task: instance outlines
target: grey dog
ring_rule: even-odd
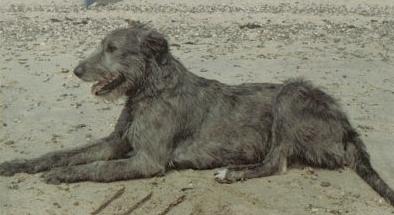
[[[251,83],[232,86],[199,77],[188,71],[170,52],[167,41],[161,33],[143,24],[136,22],[127,28],[115,30],[103,39],[98,50],[76,67],[74,74],[84,81],[93,82],[92,94],[110,100],[124,96],[128,99],[113,132],[107,137],[100,140],[94,144],[71,150],[54,152],[35,159],[27,160],[16,160],[0,164],[0,175],[9,176],[19,172],[33,173],[50,170],[42,175],[47,183],[90,181],[107,182],[164,175],[170,169],[208,169],[230,166],[217,172],[215,178],[218,182],[229,183],[250,178],[262,177],[285,172],[288,165],[296,163],[324,168],[333,169],[347,166],[351,168],[376,191],[390,203],[394,205],[394,192],[381,178],[371,165],[369,157],[364,144],[335,99],[306,81],[298,79],[288,81],[283,84],[261,83]]]

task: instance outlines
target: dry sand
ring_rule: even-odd
[[[174,54],[192,71],[199,75],[233,84],[244,82],[280,82],[290,77],[304,76],[334,95],[340,100],[353,123],[363,135],[375,167],[385,180],[394,188],[394,1],[334,0],[329,1],[251,0],[238,1],[232,0],[190,0],[162,1],[126,0],[103,6],[94,6],[87,10],[82,7],[82,0],[0,0],[0,162],[18,158],[32,158],[53,150],[75,147],[108,134],[112,129],[123,102],[113,104],[98,100],[89,94],[89,86],[73,77],[71,70],[98,42],[110,30],[126,25],[125,19],[151,21],[153,25],[167,34]],[[255,179],[229,185],[217,184],[213,179],[213,171],[173,171],[164,177],[103,184],[90,182],[56,186],[44,184],[38,175],[18,174],[13,177],[0,177],[0,214],[88,214],[124,185],[126,192],[103,210],[101,214],[115,214],[124,211],[152,191],[152,198],[136,210],[133,214],[157,214],[180,196],[186,195],[185,201],[172,209],[169,214],[269,214],[350,214],[380,215],[394,214],[394,208],[385,202],[351,170],[332,171],[304,169],[293,169],[284,175]]]

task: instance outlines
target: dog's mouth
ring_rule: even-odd
[[[93,95],[100,96],[105,95],[109,93],[113,90],[115,89],[125,81],[125,77],[121,74],[113,74],[107,77],[102,80],[100,80],[94,84],[93,85],[91,89]]]

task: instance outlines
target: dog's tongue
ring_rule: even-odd
[[[100,81],[92,85],[92,86],[91,90],[92,94],[97,95],[99,95],[101,90],[102,90],[105,85],[108,84],[108,80],[106,79],[101,81]]]
[[[118,75],[116,76],[112,76],[106,79],[100,81],[94,84],[93,85],[91,89],[92,93],[97,96],[102,95],[108,93],[114,89],[125,80],[124,76],[122,75]]]

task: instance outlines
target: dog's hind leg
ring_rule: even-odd
[[[263,163],[252,168],[247,168],[239,170],[235,170],[231,169],[222,171],[219,178],[217,176],[219,182],[231,182],[243,179],[268,176],[286,169],[286,163],[288,158],[296,158],[307,164],[332,169],[345,166],[345,146],[343,143],[344,126],[346,117],[340,110],[339,106],[332,97],[307,82],[301,80],[297,80],[285,84],[273,100],[272,111],[273,115],[272,138],[272,142],[271,149],[264,160]]]
[[[284,173],[287,169],[287,161],[293,150],[294,146],[294,137],[289,132],[288,125],[293,123],[293,127],[299,122],[294,122],[289,118],[290,114],[283,111],[292,106],[291,105],[291,99],[288,103],[288,97],[292,98],[293,97],[291,90],[283,90],[288,88],[286,84],[273,99],[272,107],[273,121],[271,133],[272,135],[272,140],[269,151],[262,163],[232,167],[220,170],[216,173],[215,178],[219,183],[229,183],[250,178],[263,177],[272,175],[278,173]]]
[[[277,105],[276,98],[274,98],[272,111],[273,115],[273,122],[271,132],[272,136],[271,141],[273,141],[269,145],[270,149],[264,159],[262,163],[253,164],[247,165],[242,165],[234,166],[224,169],[218,171],[215,175],[215,180],[221,183],[231,183],[236,181],[249,179],[251,178],[264,177],[276,174],[283,173],[287,171],[287,162],[289,155],[292,150],[291,143],[292,145],[292,140],[286,133],[283,126],[284,122],[283,117],[278,110],[282,108]]]
[[[283,144],[272,148],[262,163],[246,165],[233,166],[228,168],[222,169],[215,173],[215,180],[221,183],[231,183],[237,181],[260,177],[264,177],[276,174],[285,172],[287,168],[287,157],[286,148],[285,144]]]
[[[43,171],[56,167],[64,166],[68,166],[87,163],[99,160],[107,160],[119,158],[123,157],[131,150],[130,146],[127,142],[123,142],[116,138],[114,139],[110,136],[111,137],[104,138],[93,144],[74,149],[54,152],[49,153],[37,158],[26,160],[15,160],[7,162],[0,164],[0,175],[8,176],[12,176],[16,173],[24,172],[29,173],[35,173]]]

